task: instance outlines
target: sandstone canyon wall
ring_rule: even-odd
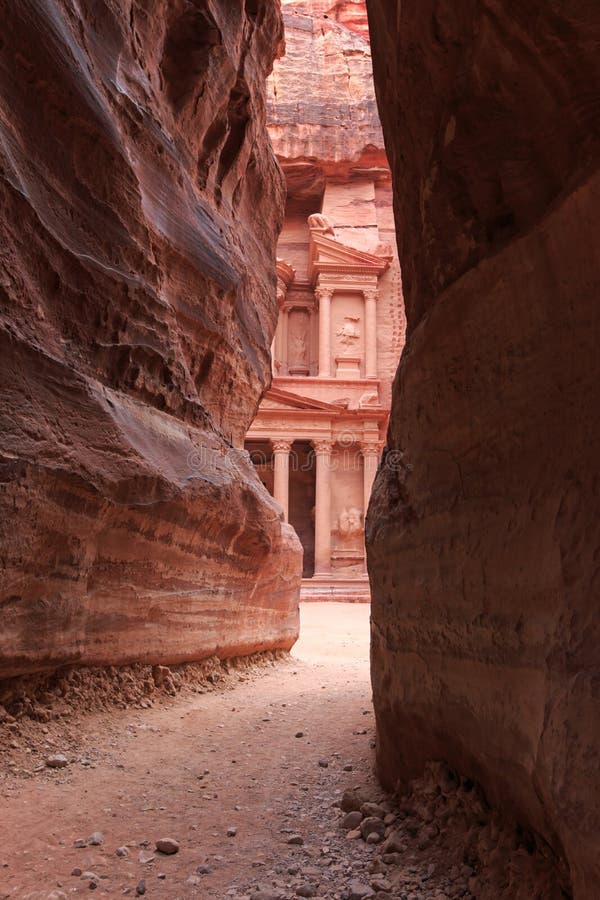
[[[1,271],[0,276],[0,677],[73,663],[173,662],[291,646],[296,636],[302,549],[239,447],[270,376],[269,347],[276,323],[275,245],[283,214],[284,186],[265,128],[265,81],[283,34],[279,6],[274,0],[136,0],[132,3],[8,0],[0,4],[3,28],[0,50]]]
[[[387,457],[379,472],[369,510],[367,541],[373,597],[372,665],[378,730],[377,766],[388,785],[419,771],[426,759],[441,759],[481,782],[490,798],[542,835],[568,862],[575,898],[600,897],[600,772],[599,547],[600,373],[598,364],[600,268],[597,237],[600,232],[600,16],[597,3],[581,0],[566,4],[488,0],[478,3],[443,0],[368,0],[378,97],[395,184],[395,201],[408,320],[408,340],[395,382]]]

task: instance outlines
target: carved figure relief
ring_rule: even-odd
[[[344,507],[341,512],[338,519],[338,534],[344,539],[348,539],[362,534],[363,530],[362,517],[362,511],[357,507]]]
[[[344,349],[345,355],[349,355],[356,349],[360,336],[360,332],[356,324],[360,321],[359,317],[353,316],[345,316],[343,324],[337,330],[336,334],[339,338],[339,343]]]
[[[379,406],[379,395],[375,392],[367,392],[362,394],[359,400],[359,407],[363,408],[371,406]]]
[[[308,346],[307,344],[306,335],[301,332],[297,332],[292,335],[292,352],[291,356],[292,360],[292,364],[306,364]]]
[[[318,231],[323,234],[328,234],[334,237],[334,229],[332,224],[328,217],[321,213],[310,214],[307,221],[309,229],[312,230]]]

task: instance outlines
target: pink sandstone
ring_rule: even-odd
[[[276,2],[236,4],[214,0],[196,5],[158,0],[122,5],[24,1],[5,5],[0,63],[0,192],[2,200],[0,498],[0,677],[71,663],[171,662],[291,646],[298,632],[297,603],[301,563],[300,546],[239,447],[270,377],[269,348],[276,322],[275,245],[282,219],[284,188],[265,129],[265,81],[283,32]]]

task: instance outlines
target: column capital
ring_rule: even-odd
[[[319,302],[322,300],[331,300],[334,292],[333,288],[328,287],[321,285],[317,285],[314,291],[316,297]]]
[[[379,297],[379,291],[377,287],[366,287],[361,290],[365,299],[366,300],[370,300],[377,301]]]
[[[285,452],[289,453],[293,442],[292,440],[280,439],[271,439],[271,445],[274,452]]]
[[[333,440],[329,439],[314,439],[312,442],[314,449],[316,453],[331,453],[333,446]]]
[[[363,456],[371,455],[375,455],[379,456],[383,450],[384,442],[379,440],[366,440],[360,442],[360,448]]]

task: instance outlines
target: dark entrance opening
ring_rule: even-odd
[[[271,442],[267,440],[263,441],[247,441],[244,448],[249,452],[251,460],[258,473],[260,480],[272,496],[273,494],[274,483],[273,460]]]
[[[313,577],[315,567],[315,528],[314,517],[316,472],[314,451],[309,441],[295,441],[292,446],[290,459],[289,500],[289,521],[296,531],[304,549],[303,577]]]

